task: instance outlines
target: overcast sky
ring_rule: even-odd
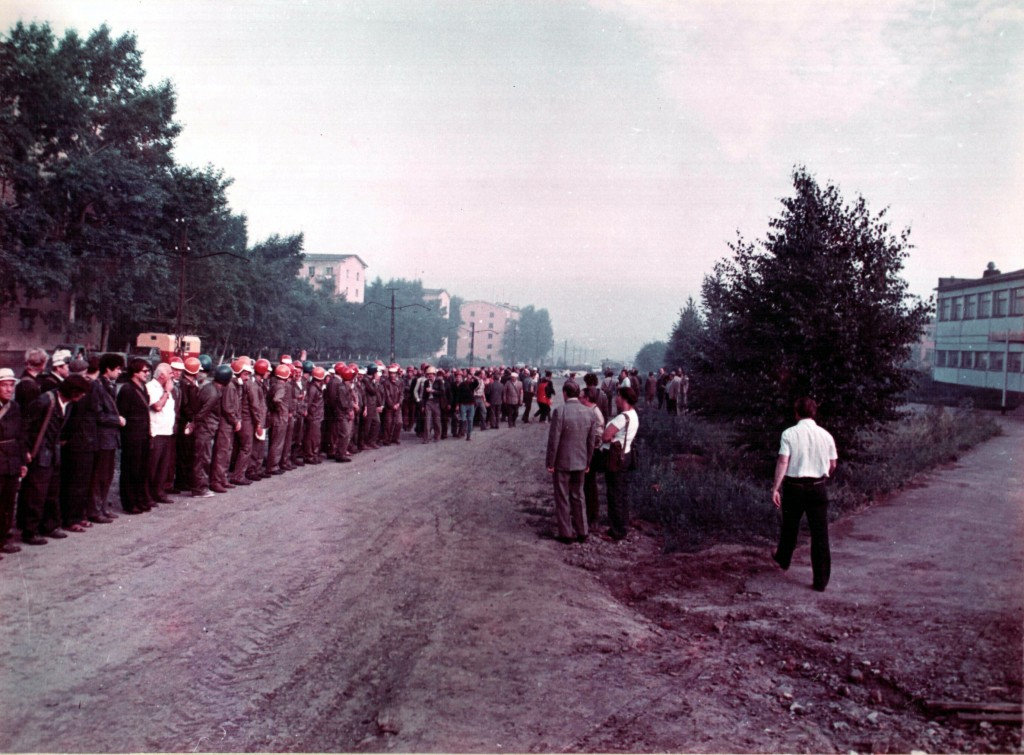
[[[630,357],[647,341],[666,338],[681,308],[739,232],[760,239],[791,189],[791,169],[802,164],[823,183],[834,181],[850,200],[861,193],[875,212],[886,207],[896,228],[909,226],[914,247],[905,272],[914,293],[928,297],[940,276],[978,277],[989,260],[1005,271],[1024,267],[1024,68],[1024,6],[1019,1],[835,2],[616,2],[374,2],[1,0],[0,17],[4,31],[20,18],[87,33],[105,22],[115,34],[135,33],[151,81],[170,79],[178,94],[179,162],[221,167],[235,182],[229,193],[234,211],[247,215],[251,239],[303,232],[306,252],[357,253],[369,264],[368,276],[416,278],[460,296],[544,307],[551,313],[559,352],[565,339],[593,357]]]

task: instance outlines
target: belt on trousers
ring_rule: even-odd
[[[828,480],[828,476],[816,477],[790,477],[788,476],[783,479],[785,484],[793,485],[799,487],[812,487],[825,484]]]

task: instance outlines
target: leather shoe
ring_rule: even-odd
[[[0,552],[9,554],[16,553],[21,551],[20,547],[11,543],[4,543],[0,548]]]
[[[283,469],[278,469],[271,472],[269,473],[270,475],[275,476],[283,475],[286,471]]]
[[[564,544],[571,544],[576,542],[576,538],[574,537],[556,536],[554,539],[558,542]]]
[[[68,538],[68,533],[59,528],[55,528],[55,529],[47,533],[46,532],[46,537],[54,539],[59,539]]]
[[[219,485],[211,485],[210,490],[215,493],[223,494],[228,492],[228,488],[223,487]]]
[[[191,495],[194,497],[204,498],[213,497],[214,493],[207,489],[199,491],[193,491]]]
[[[104,516],[97,516],[93,517],[89,517],[89,521],[95,524],[99,524],[112,523],[113,520]]]
[[[112,520],[118,518],[117,514],[111,511],[106,511],[101,515]]]
[[[164,504],[168,504],[173,503],[173,500],[165,496],[155,499],[156,503]]]
[[[42,536],[36,535],[22,537],[22,542],[28,545],[43,545],[48,544],[48,540]]]
[[[252,484],[250,480],[242,478],[242,479],[233,480],[232,483],[235,486],[247,486]]]
[[[70,532],[81,533],[86,531],[86,528],[79,524],[75,523],[67,527],[67,531]]]

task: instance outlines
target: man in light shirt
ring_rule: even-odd
[[[773,504],[782,511],[782,523],[778,546],[773,558],[784,571],[789,568],[796,543],[801,519],[806,513],[811,539],[811,555],[814,590],[824,591],[830,578],[830,551],[828,535],[828,502],[826,485],[837,464],[836,446],[832,435],[816,424],[815,419],[817,408],[815,401],[807,396],[797,400],[794,407],[798,423],[783,432],[776,467],[772,492]]]
[[[176,409],[174,370],[170,364],[160,362],[153,374],[153,379],[146,384],[150,415],[150,432],[151,438],[147,484],[149,497],[153,503],[170,503],[171,499],[167,495],[166,491],[169,486],[167,480],[174,465]]]

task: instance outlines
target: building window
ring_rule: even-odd
[[[977,296],[973,294],[964,297],[964,319],[971,320],[977,318]]]
[[[954,297],[953,302],[953,319],[958,321],[963,319],[963,297]]]
[[[987,318],[991,317],[992,303],[992,292],[985,292],[978,295],[978,318]]]
[[[333,277],[333,267],[330,267],[330,266],[325,268],[325,273],[326,277]]]
[[[976,355],[974,368],[980,370],[988,370],[989,366],[989,352],[977,352]]]
[[[471,318],[475,317],[475,311],[470,311],[469,314]]]
[[[1003,317],[1007,316],[1009,291],[1004,289],[994,292],[994,306],[993,317]]]
[[[951,318],[952,297],[945,297],[940,300],[939,321],[949,321]]]
[[[946,367],[946,350],[938,350],[936,353],[936,358],[935,367]]]
[[[1015,316],[1024,315],[1024,287],[1020,287],[1012,290],[1011,310],[1011,314]]]
[[[494,333],[488,333],[488,341],[493,340]]]
[[[356,273],[356,281],[358,282],[360,279],[360,275],[358,271]]]
[[[959,351],[947,351],[946,366],[950,368],[955,368],[959,367]]]
[[[964,369],[974,369],[974,352],[968,351],[960,351],[961,358],[960,363],[960,367]]]
[[[1003,371],[1003,352],[989,352],[989,370],[1001,372]]]
[[[493,311],[491,312],[489,312],[488,316],[490,319],[494,319],[495,315]]]
[[[1009,373],[1018,373],[1022,371],[1022,362],[1024,362],[1023,356],[1021,352],[1010,352],[1007,359],[1007,368]]]
[[[308,273],[309,277],[314,277],[315,275],[315,266],[310,266],[308,269]]]

